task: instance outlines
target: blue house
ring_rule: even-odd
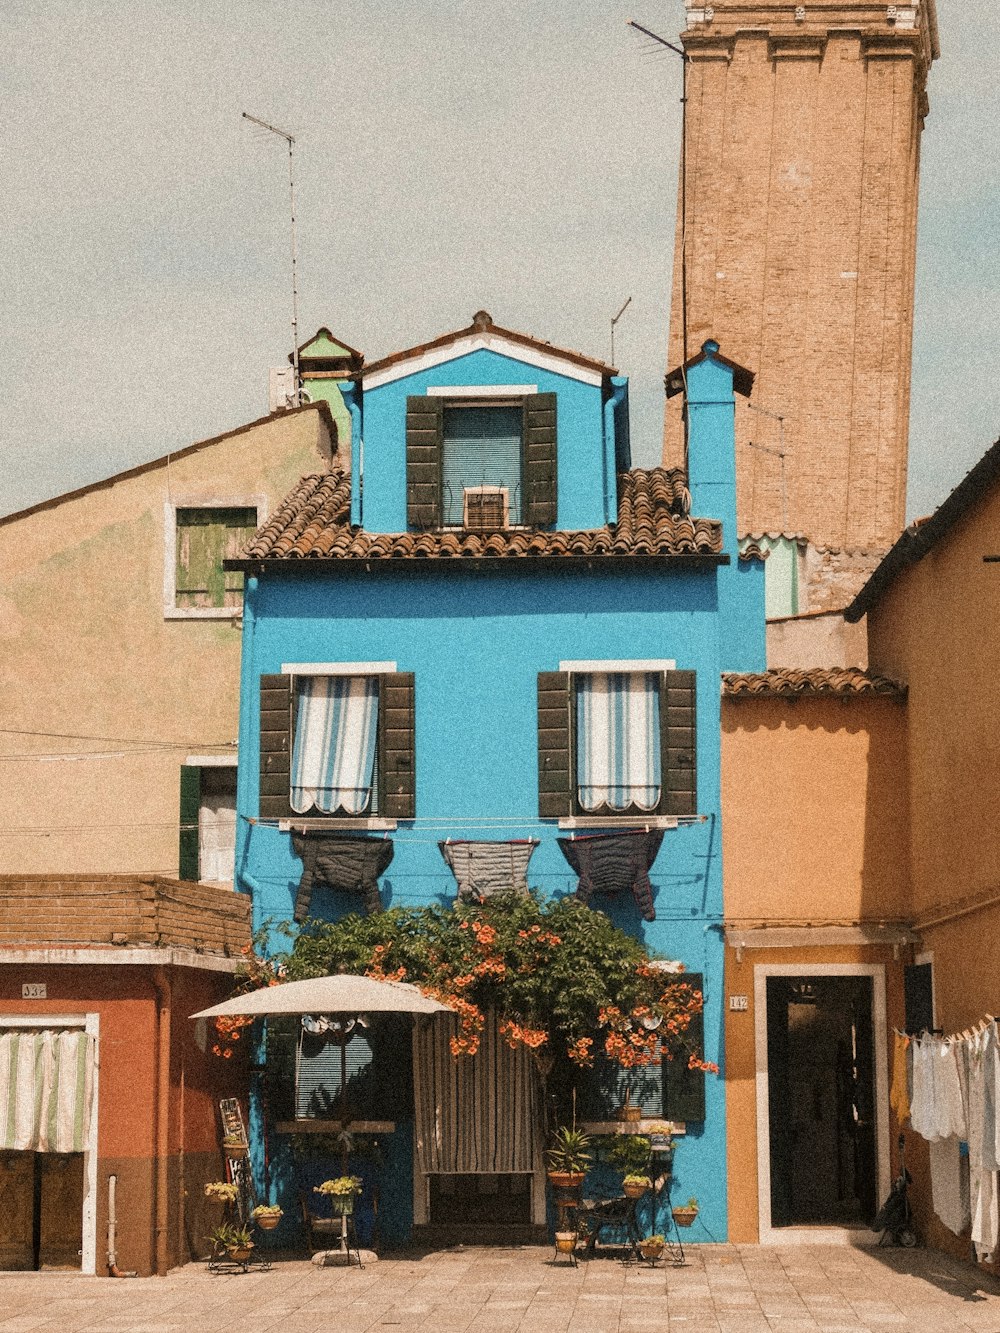
[[[687,392],[689,472],[630,468],[627,380],[605,364],[496,325],[481,311],[469,327],[379,360],[340,386],[352,420],[350,453],[329,473],[304,477],[233,566],[246,574],[236,884],[253,895],[255,925],[454,900],[456,896],[532,886],[544,895],[580,894],[665,960],[676,960],[703,980],[705,1058],[721,1063],[723,942],[720,807],[720,674],[764,669],[763,565],[737,556],[733,392],[749,394],[752,378],[711,343],[667,381],[667,392]],[[393,1063],[392,1089],[370,1113],[382,1140],[380,1228],[383,1239],[405,1239],[416,1228],[478,1215],[537,1225],[546,1219],[539,1125],[503,1135],[503,1114],[464,1120],[432,1024],[410,1038],[371,1032],[351,1047],[349,1078],[362,1064]],[[710,1237],[727,1237],[723,1077],[710,1076],[681,1109],[657,1075],[642,1097],[644,1112],[681,1123],[674,1192],[698,1197]],[[269,1140],[276,1178],[282,1187],[282,1132],[327,1128],[339,1067],[307,1033],[288,1038],[289,1099]],[[511,1061],[503,1095],[520,1096],[532,1074],[497,1042],[488,1058]],[[454,1116],[448,1142],[432,1141],[431,1118]]]

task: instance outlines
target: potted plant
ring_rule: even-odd
[[[571,1126],[559,1126],[554,1133],[547,1151],[548,1179],[556,1188],[578,1188],[582,1183],[586,1172],[593,1159],[590,1137],[583,1131]]]
[[[642,1111],[641,1106],[632,1104],[630,1099],[631,1095],[631,1090],[627,1087],[624,1102],[619,1109],[617,1118],[621,1121],[627,1123],[639,1122],[642,1118]]]
[[[229,1258],[236,1262],[246,1263],[255,1245],[248,1227],[231,1227],[226,1248]]]
[[[623,1190],[626,1196],[631,1199],[639,1199],[651,1186],[651,1182],[648,1176],[637,1174],[627,1174],[623,1180]]]
[[[205,1183],[204,1190],[205,1197],[212,1201],[229,1205],[237,1200],[239,1193],[239,1187],[234,1183],[226,1181],[214,1181]]]
[[[659,1258],[663,1251],[665,1243],[665,1237],[661,1234],[655,1234],[643,1238],[639,1243],[639,1252],[645,1260],[654,1261]]]
[[[672,1215],[676,1225],[690,1228],[698,1214],[699,1210],[697,1198],[692,1196],[685,1205],[672,1208]]]
[[[315,1192],[329,1197],[335,1213],[346,1216],[353,1212],[354,1200],[362,1192],[362,1181],[358,1176],[346,1175],[325,1181],[313,1188]]]
[[[229,1158],[239,1158],[247,1155],[249,1151],[249,1147],[247,1143],[241,1135],[233,1134],[228,1134],[224,1136],[222,1143],[224,1154]]]
[[[252,1211],[251,1216],[253,1220],[261,1229],[266,1231],[275,1229],[283,1215],[283,1209],[277,1205],[258,1205]]]
[[[577,1241],[577,1232],[574,1230],[557,1230],[555,1233],[555,1243],[557,1253],[566,1254],[572,1254],[575,1249]]]
[[[211,1231],[207,1238],[211,1247],[213,1259],[221,1258],[227,1254],[234,1230],[232,1224],[223,1222]]]
[[[652,1153],[663,1156],[668,1156],[672,1155],[674,1148],[672,1129],[670,1125],[662,1122],[656,1122],[648,1127],[647,1132]]]

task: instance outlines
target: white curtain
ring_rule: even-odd
[[[83,1151],[87,1145],[92,1107],[95,1039],[80,1029],[0,1029],[0,1149],[66,1153]]]
[[[501,1174],[530,1173],[537,1169],[540,1145],[538,1120],[540,1113],[536,1072],[529,1052],[522,1047],[512,1051],[498,1034],[496,1022],[487,1018],[477,1056],[452,1057],[448,1040],[457,1033],[457,1020],[443,1015],[414,1025],[416,1108],[417,1170],[423,1173]]]
[[[377,677],[321,676],[305,678],[300,683],[291,775],[291,809],[301,814],[314,807],[328,813],[340,810],[355,816],[370,808],[373,788],[377,730],[378,686]]]
[[[592,811],[604,807],[619,811],[633,807],[646,812],[657,808],[661,793],[659,677],[656,673],[621,672],[594,672],[577,677],[577,770],[578,800],[583,810]]]

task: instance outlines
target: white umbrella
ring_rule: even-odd
[[[288,1014],[379,1013],[431,1014],[451,1011],[448,1006],[426,996],[413,985],[362,976],[339,974],[268,986],[233,998],[192,1015],[193,1019],[220,1016],[260,1016]]]

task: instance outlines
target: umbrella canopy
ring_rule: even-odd
[[[289,1014],[388,1013],[434,1014],[440,1012],[451,1012],[448,1006],[426,996],[413,985],[362,976],[340,974],[304,980],[281,983],[238,996],[192,1015],[193,1019],[220,1016],[260,1016]]]

